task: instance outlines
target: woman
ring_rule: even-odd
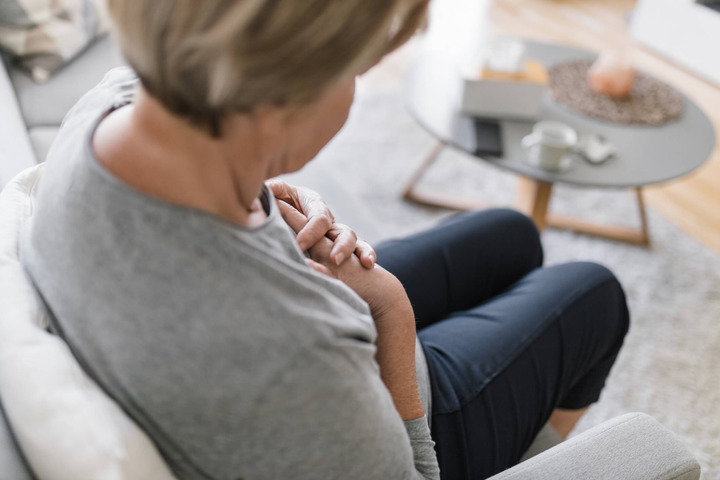
[[[598,397],[629,324],[622,288],[607,270],[592,264],[574,264],[542,269],[542,251],[534,225],[520,214],[498,210],[459,216],[431,231],[377,247],[377,256],[345,227],[333,224],[330,215],[310,192],[266,179],[301,168],[341,129],[352,103],[355,77],[405,41],[426,20],[426,0],[109,0],[109,9],[121,47],[132,69],[114,70],[70,111],[51,152],[33,218],[21,244],[22,259],[52,314],[54,330],[64,337],[87,370],[151,436],[178,478],[483,478],[516,463],[546,420],[565,436],[588,405]],[[416,324],[423,347],[416,347]]]

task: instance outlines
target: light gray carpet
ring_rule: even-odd
[[[580,431],[623,413],[638,411],[650,414],[681,437],[702,464],[705,479],[720,479],[720,256],[699,244],[660,216],[650,211],[650,226],[653,245],[648,249],[551,230],[543,234],[547,265],[576,259],[601,262],[614,271],[626,288],[632,315],[632,328],[600,402],[593,406],[575,430]],[[373,240],[396,236],[424,228],[449,213],[408,204],[400,199],[400,192],[410,173],[434,144],[433,139],[419,127],[405,111],[399,84],[360,89],[350,120],[343,131],[299,177],[321,191],[336,208],[340,221],[355,225],[358,232]],[[515,178],[471,157],[448,150],[423,180],[423,185],[503,205],[511,205],[514,198]],[[550,207],[556,213],[571,213],[591,220],[635,225],[638,220],[634,197],[627,191],[588,190],[558,186]]]

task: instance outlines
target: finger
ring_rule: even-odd
[[[297,242],[303,252],[323,239],[326,235],[333,227],[331,217],[324,215],[308,215],[307,218],[308,221],[298,233],[297,238]]]
[[[368,243],[363,240],[358,239],[355,250],[355,254],[360,258],[361,265],[366,268],[370,269],[374,268],[376,261],[377,257],[375,252],[372,246]]]
[[[356,249],[357,240],[357,236],[354,231],[345,225],[341,224],[335,224],[332,229],[328,232],[328,237],[333,240],[333,247],[330,253],[330,260],[336,265],[341,265],[345,260],[349,258]]]
[[[294,208],[283,201],[280,200],[276,202],[280,211],[281,215],[285,221],[292,229],[296,234],[304,228],[308,222],[305,216]]]
[[[318,192],[306,187],[293,187],[300,206],[299,210],[309,218],[317,216],[320,217],[328,217],[331,225],[336,220],[329,208]]]
[[[314,270],[318,272],[333,278],[337,278],[330,269],[319,263],[311,259],[306,259],[306,264]]]
[[[298,194],[297,189],[283,180],[274,177],[266,182],[267,186],[271,189],[275,198],[289,204],[301,212],[302,210],[300,203],[298,200]]]
[[[319,194],[315,191],[306,187],[296,187],[295,189],[300,206],[299,210],[311,221],[308,232],[301,232],[298,239],[304,246],[309,247],[318,242],[332,227],[335,222],[335,218],[325,202]]]
[[[280,179],[274,178],[267,182],[277,199],[282,201],[292,206],[309,220],[307,226],[296,232],[298,245],[304,251],[308,249],[320,241],[331,228],[334,222],[334,218],[331,212],[319,194],[313,190],[306,187],[295,187]]]

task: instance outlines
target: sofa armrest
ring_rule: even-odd
[[[674,434],[651,417],[640,413],[630,413],[605,422],[564,442],[559,445],[490,478],[490,480],[568,480],[573,479],[597,480],[610,478],[618,480],[643,479],[652,480],[694,480],[700,478],[700,466],[688,450]]]
[[[36,164],[35,156],[29,138],[25,122],[20,112],[13,87],[10,81],[3,61],[0,58],[0,105],[2,109],[0,113],[0,188],[21,171]]]
[[[31,472],[10,431],[5,414],[0,403],[0,478],[4,479],[23,480],[32,480],[36,478]]]

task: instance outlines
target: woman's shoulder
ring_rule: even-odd
[[[117,67],[107,72],[99,83],[81,97],[66,115],[63,121],[63,126],[69,123],[80,114],[90,112],[96,114],[132,101],[132,93],[139,80],[134,71],[129,67]]]
[[[101,82],[81,97],[65,116],[57,135],[48,153],[46,160],[47,167],[44,173],[42,183],[46,185],[40,189],[51,189],[51,184],[57,183],[70,182],[77,184],[79,177],[78,170],[83,167],[91,167],[92,152],[89,146],[92,132],[103,116],[118,106],[131,100],[132,93],[138,80],[131,68],[121,67],[112,70],[105,75]],[[61,191],[67,191],[66,184]]]

